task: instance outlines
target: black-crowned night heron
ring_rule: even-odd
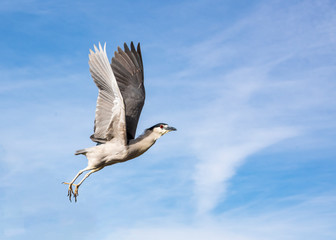
[[[124,51],[119,47],[112,60],[111,66],[108,60],[106,53],[106,44],[103,50],[99,43],[99,49],[94,45],[94,51],[90,50],[89,59],[90,72],[95,83],[99,90],[95,115],[94,130],[94,134],[90,137],[92,141],[97,142],[96,146],[78,150],[75,155],[84,154],[88,160],[88,166],[78,172],[78,173],[70,183],[63,183],[69,185],[68,194],[70,202],[72,194],[77,202],[78,188],[89,175],[100,170],[106,166],[136,158],[145,152],[163,135],[176,129],[164,123],[160,123],[146,129],[144,133],[135,139],[136,130],[139,118],[144,104],[145,98],[143,63],[139,43],[136,50],[132,41],[130,50],[126,43],[124,45]],[[78,184],[74,184],[77,178],[85,171],[89,171],[85,176]],[[71,188],[75,185],[75,191]]]

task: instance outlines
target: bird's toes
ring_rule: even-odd
[[[70,203],[71,202],[72,192],[71,190],[68,190],[68,195]]]
[[[73,193],[75,200],[76,203],[77,201],[77,196],[79,195],[78,192],[78,185],[76,185],[75,191]]]

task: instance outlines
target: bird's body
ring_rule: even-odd
[[[151,131],[148,131],[143,134],[134,140],[130,140],[129,144],[125,145],[120,144],[118,141],[114,141],[112,140],[106,143],[80,150],[75,153],[77,155],[82,154],[86,156],[88,160],[88,167],[95,168],[99,167],[103,167],[117,163],[126,161],[135,158],[139,156],[148,150],[155,142],[160,136],[159,134]]]
[[[131,45],[131,51],[125,43],[123,52],[118,46],[118,52],[116,52],[111,65],[108,61],[105,48],[103,50],[100,44],[98,48],[94,46],[95,52],[90,50],[89,63],[91,75],[99,90],[97,102],[94,130],[94,134],[90,138],[98,145],[79,150],[74,155],[84,154],[88,160],[88,166],[84,169],[80,170],[73,180],[69,183],[64,183],[69,185],[68,195],[70,200],[73,195],[77,201],[78,192],[78,188],[89,175],[105,167],[113,164],[130,160],[139,156],[148,150],[156,141],[160,137],[168,132],[177,130],[164,123],[157,124],[145,130],[143,134],[136,138],[135,137],[137,125],[145,99],[145,91],[143,79],[143,66],[141,52],[139,43],[136,51],[132,42]],[[78,184],[74,184],[75,180],[84,172],[90,170]],[[76,186],[75,191],[72,190],[72,185]]]

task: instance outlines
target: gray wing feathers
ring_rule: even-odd
[[[111,66],[115,75],[117,82],[125,103],[126,118],[127,136],[128,140],[134,139],[139,118],[144,104],[145,98],[145,92],[143,80],[144,80],[143,66],[141,52],[139,43],[136,51],[132,41],[130,50],[126,43],[124,45],[124,51],[118,47],[118,53],[117,51],[112,59]]]
[[[106,55],[106,48],[103,49],[99,43],[99,50],[95,45],[94,47],[95,53],[90,49],[89,60],[90,72],[95,83],[99,90],[97,102],[95,118],[94,133],[91,137],[92,141],[103,143],[114,138],[125,143],[126,141],[126,134],[125,109],[123,99]]]

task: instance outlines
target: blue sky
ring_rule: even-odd
[[[336,158],[336,96],[336,5],[334,1],[204,1],[73,1],[5,0],[0,3],[1,57],[0,114],[0,239],[60,239],[177,240],[184,239],[203,240],[336,239]],[[159,122],[167,122],[179,130],[163,137],[144,155],[134,160],[106,168],[90,176],[80,188],[78,203],[69,203],[67,196],[67,187],[60,182],[71,180],[78,171],[86,166],[86,158],[73,155],[76,150],[93,145],[89,138],[92,133],[97,90],[89,74],[88,63],[89,49],[99,42],[107,42],[107,52],[110,59],[118,46],[130,41],[141,42],[145,69],[146,101],[140,120],[137,133]]]

